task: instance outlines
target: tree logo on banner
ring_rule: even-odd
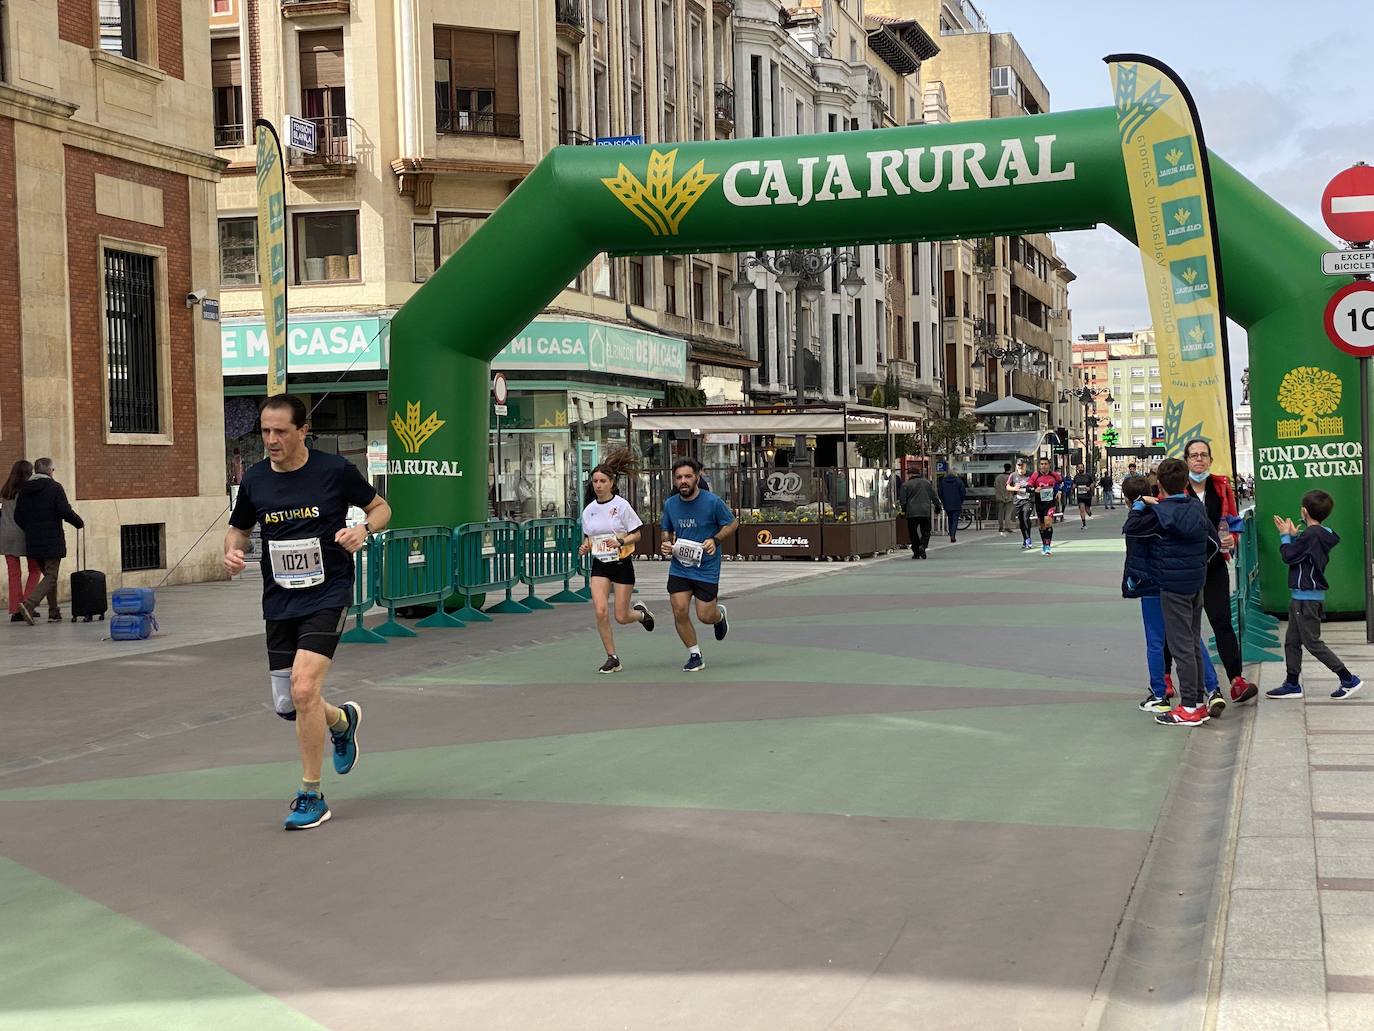
[[[600,180],[622,204],[649,227],[653,235],[677,235],[681,221],[710,185],[719,177],[718,173],[704,173],[704,161],[700,160],[675,180],[674,169],[677,152],[675,148],[665,154],[655,149],[651,151],[646,178],[643,182],[621,162],[615,177]]]
[[[437,411],[433,412],[422,422],[420,418],[421,402],[406,402],[406,420],[402,420],[399,412],[393,412],[391,426],[396,433],[407,453],[416,455],[427,440],[446,423],[438,418]]]
[[[1344,417],[1331,415],[1339,406],[1342,395],[1342,382],[1335,373],[1318,367],[1302,366],[1290,370],[1282,379],[1278,394],[1278,401],[1283,410],[1300,417],[1296,419],[1277,421],[1276,435],[1280,440],[1308,437],[1342,436],[1344,432]]]

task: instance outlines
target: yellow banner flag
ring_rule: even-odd
[[[256,123],[256,177],[258,208],[257,223],[257,258],[263,301],[264,321],[268,347],[266,394],[270,396],[286,392],[287,378],[287,301],[284,173],[280,143],[274,128],[269,121],[259,119]]]
[[[1225,308],[1206,151],[1191,96],[1169,69],[1141,55],[1113,55],[1106,59],[1111,72],[1123,157],[1164,387],[1164,422],[1161,454],[1180,458],[1189,439],[1207,439],[1213,455],[1212,472],[1230,476],[1233,470]]]

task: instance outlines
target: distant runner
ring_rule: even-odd
[[[332,740],[336,774],[347,775],[357,762],[361,707],[349,700],[337,708],[323,699],[324,683],[353,598],[354,554],[363,547],[371,533],[383,531],[392,516],[389,506],[349,460],[306,447],[308,413],[304,402],[292,395],[274,395],[263,404],[258,421],[268,458],[252,466],[243,477],[224,542],[223,566],[231,576],[247,568],[244,554],[253,525],[260,525],[262,540],[263,610],[266,623],[266,644],[274,708],[280,717],[294,721],[302,766],[302,782],[283,825],[286,830],[313,829],[332,816],[320,787],[325,735]],[[345,528],[348,507],[362,508],[367,517],[361,525]]]
[[[643,603],[630,604],[635,582],[634,556],[643,524],[629,501],[618,494],[618,478],[633,465],[633,454],[626,448],[611,453],[593,469],[585,493],[586,503],[580,520],[584,537],[578,553],[593,556],[590,584],[598,632],[606,652],[606,660],[598,670],[599,674],[614,674],[622,669],[615,647],[608,606],[609,596],[614,588],[616,622],[623,624],[640,623],[649,633],[655,629],[654,616]]]
[[[1028,486],[1040,526],[1040,535],[1042,543],[1042,555],[1048,557],[1052,554],[1053,526],[1057,501],[1062,478],[1059,474],[1052,472],[1049,458],[1040,458],[1038,464],[1037,472],[1030,477]]]
[[[1092,517],[1092,506],[1094,486],[1092,477],[1087,474],[1084,468],[1080,464],[1073,479],[1073,486],[1082,528],[1086,528],[1086,521]]]
[[[1013,503],[1019,529],[1023,539],[1022,550],[1032,550],[1031,534],[1031,523],[1034,510],[1034,505],[1029,490],[1029,476],[1027,472],[1027,462],[1023,459],[1018,459],[1016,471],[1009,476],[1008,487],[1013,493]]]
[[[717,603],[721,561],[718,545],[736,531],[738,523],[732,511],[718,495],[700,490],[698,477],[702,466],[693,459],[681,459],[675,463],[672,472],[676,493],[665,502],[662,518],[664,537],[660,554],[671,559],[667,586],[677,631],[689,654],[683,672],[701,671],[705,666],[691,617],[690,606],[692,598],[696,598],[696,616],[701,623],[712,626],[716,641],[724,640],[728,632],[726,607]]]

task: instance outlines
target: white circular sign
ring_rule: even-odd
[[[1338,348],[1359,357],[1374,357],[1374,283],[1361,281],[1344,286],[1329,300],[1325,313],[1325,328],[1329,337]]]
[[[507,380],[503,373],[499,373],[494,374],[492,386],[492,391],[494,399],[497,404],[504,404],[508,396],[508,391]]]

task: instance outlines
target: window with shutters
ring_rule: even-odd
[[[675,315],[679,314],[677,301],[678,281],[680,262],[677,258],[664,257],[662,261],[664,293],[664,312]]]
[[[302,117],[316,124],[317,152],[328,155],[339,149],[336,141],[346,141],[348,137],[348,112],[346,91],[343,34],[341,29],[299,33],[299,58]]]
[[[708,319],[709,299],[709,271],[707,267],[693,263],[691,272],[692,280],[692,316],[696,321],[704,322]]]
[[[628,259],[627,266],[627,276],[629,291],[629,300],[631,304],[642,307],[646,306],[648,299],[645,266],[645,259],[641,256],[635,256]]]
[[[734,305],[729,273],[724,272],[717,272],[716,295],[718,322],[720,326],[727,327],[732,325]]]
[[[434,222],[413,223],[414,282],[424,282],[478,229],[488,216],[488,212],[439,212]]]
[[[214,100],[214,147],[219,148],[243,146],[245,138],[244,116],[239,38],[235,36],[211,39],[212,77]]]
[[[358,211],[346,211],[302,213],[294,216],[294,253],[296,260],[296,284],[360,281],[361,275],[358,239]]]
[[[465,134],[515,138],[520,137],[518,35],[454,27],[434,27],[434,46],[436,133],[441,134]]]
[[[152,15],[149,0],[98,0],[98,13],[99,47],[101,51],[148,64],[153,63],[150,44],[153,36],[148,20]]]
[[[678,33],[677,6],[672,0],[661,0],[659,18],[659,63],[661,110],[661,123],[660,140],[673,141],[679,138],[677,109],[678,101],[677,37]]]
[[[100,254],[102,283],[102,334],[107,440],[125,443],[169,443],[170,405],[167,368],[170,328],[167,309],[165,249],[127,241],[101,240]]]
[[[240,217],[236,218],[220,218],[219,224],[220,286],[232,287],[258,286],[257,253],[257,217]]]

